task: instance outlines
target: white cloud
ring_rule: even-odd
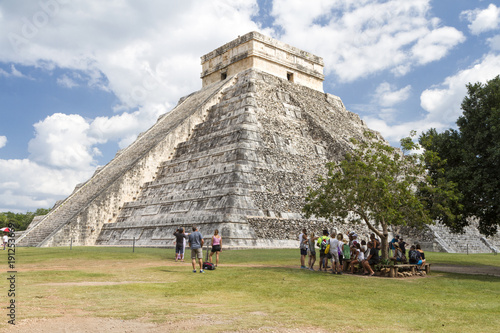
[[[500,26],[500,8],[493,4],[489,4],[488,8],[482,10],[478,9],[463,11],[461,14],[461,16],[466,18],[470,23],[468,26],[472,34],[477,35],[484,32],[498,29]]]
[[[429,113],[426,119],[440,121],[449,124],[453,124],[462,113],[460,106],[463,99],[467,95],[466,83],[485,82],[493,78],[500,73],[500,55],[488,54],[479,62],[470,68],[460,71],[456,75],[448,77],[437,87],[431,88],[424,91],[421,95],[421,106]]]
[[[263,32],[252,19],[258,9],[256,0],[200,0],[168,1],[156,0],[140,2],[134,0],[112,1],[84,0],[28,0],[21,2],[0,2],[0,29],[7,38],[0,39],[0,62],[38,67],[48,72],[61,68],[66,72],[56,80],[59,85],[69,88],[86,85],[111,92],[120,99],[114,110],[116,114],[87,119],[75,114],[52,114],[35,124],[35,136],[29,143],[29,160],[0,160],[0,165],[12,165],[9,171],[0,175],[0,202],[18,207],[45,207],[71,192],[75,184],[86,180],[96,167],[96,157],[101,154],[96,145],[112,140],[117,142],[122,149],[135,139],[138,133],[146,130],[155,123],[159,115],[171,109],[181,97],[201,88],[200,71],[200,56],[249,31],[258,30]],[[20,74],[13,65],[10,71],[0,69],[0,76],[13,77]]]
[[[69,168],[77,170],[89,170],[89,168],[95,167],[95,162],[93,158],[92,146],[100,141],[89,136],[88,133],[90,126],[84,118],[79,115],[68,115],[56,113],[35,124],[35,137],[29,143],[30,160],[42,165],[58,168]]]
[[[391,107],[408,99],[411,89],[411,85],[407,85],[407,86],[398,90],[392,85],[387,82],[382,82],[376,89],[374,98],[379,105],[383,107]]]
[[[491,38],[488,38],[487,41],[489,44],[491,49],[495,51],[500,51],[500,35],[497,35]]]
[[[369,127],[378,131],[389,141],[394,144],[398,142],[400,138],[407,136],[411,130],[415,130],[420,133],[426,131],[431,128],[436,128],[439,132],[454,126],[457,119],[463,113],[460,107],[463,99],[467,94],[466,84],[480,82],[484,83],[493,78],[500,73],[500,55],[489,54],[470,68],[460,71],[456,74],[446,78],[440,85],[424,90],[420,96],[421,106],[427,113],[420,119],[394,124],[391,117],[387,116],[386,111],[376,115],[372,114],[363,118]],[[387,90],[387,85],[383,84],[378,88],[381,90]]]
[[[465,40],[461,32],[452,27],[441,26],[439,19],[430,17],[430,9],[429,0],[400,1],[364,0],[320,1],[313,6],[309,2],[300,0],[275,0],[273,4],[273,13],[277,24],[283,27],[284,35],[280,38],[293,45],[304,45],[303,49],[308,50],[324,58],[326,74],[333,72],[342,80],[351,81],[387,70],[396,75],[405,75],[414,67],[441,59],[454,47]]]
[[[72,79],[66,75],[63,75],[57,79],[57,83],[62,86],[70,89],[78,86],[78,83],[77,83]]]
[[[75,185],[93,174],[93,170],[56,169],[38,164],[27,159],[15,159],[13,160],[0,160],[0,168],[2,171],[0,174],[0,211],[14,210],[21,211],[32,210],[38,208],[49,208],[58,200],[69,194],[73,191]]]
[[[12,77],[23,78],[32,79],[28,76],[27,76],[19,71],[14,65],[15,64],[11,64],[11,69],[10,73],[0,68],[0,78],[1,76],[8,77]]]
[[[7,143],[7,137],[5,136],[0,136],[0,148],[3,148]]]

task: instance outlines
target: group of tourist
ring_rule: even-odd
[[[342,274],[343,270],[352,273],[359,267],[363,270],[364,275],[371,276],[375,274],[372,267],[380,262],[380,258],[381,242],[376,237],[374,233],[371,234],[368,242],[364,240],[358,240],[358,235],[353,231],[349,232],[345,240],[343,233],[337,233],[334,229],[330,234],[327,230],[323,230],[321,236],[316,236],[313,231],[308,235],[305,228],[299,236],[301,260],[301,268],[314,271],[314,267],[316,260],[316,247],[318,248],[319,256],[319,266],[318,271],[326,271],[331,268],[332,274]],[[394,239],[390,242],[389,247],[393,252],[393,256],[388,259],[398,263],[406,263],[406,244],[400,236],[396,235]],[[412,246],[409,252],[409,263],[417,265],[423,268],[425,264],[425,256],[419,244]],[[306,257],[309,256],[308,264],[306,267]],[[330,260],[331,266],[328,266]]]
[[[196,273],[196,261],[198,261],[199,269],[200,273],[204,273],[203,264],[203,253],[202,249],[204,244],[204,239],[196,226],[192,226],[192,233],[186,233],[184,228],[179,228],[174,232],[176,249],[175,247],[175,262],[179,260],[184,261],[184,254],[187,241],[191,251],[191,259],[192,261],[193,273]],[[216,253],[216,260],[215,267],[217,267],[219,263],[219,255],[222,250],[222,239],[219,233],[218,229],[216,229],[212,237],[211,242],[212,247],[211,249],[209,262],[212,263],[213,254]]]

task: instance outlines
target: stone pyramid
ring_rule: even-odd
[[[128,245],[164,247],[173,245],[173,232],[179,227],[197,225],[203,235],[210,236],[218,228],[226,246],[235,248],[296,246],[299,230],[306,227],[319,231],[326,226],[324,221],[307,220],[300,214],[307,188],[313,185],[318,174],[323,174],[325,162],[341,159],[350,148],[349,138],[361,138],[363,132],[369,130],[356,114],[347,111],[340,98],[323,92],[323,62],[321,58],[252,31],[202,57],[202,89],[181,99],[173,110],[159,118],[158,122],[96,173],[42,219],[37,219],[17,241],[20,246],[99,245]]]

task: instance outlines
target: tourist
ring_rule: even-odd
[[[337,238],[336,231],[332,231],[331,238],[329,239],[330,249],[329,253],[330,252],[332,267],[332,274],[342,274],[340,266],[339,249],[341,248],[339,239]]]
[[[3,250],[5,250],[8,244],[9,238],[7,234],[4,234],[3,237]]]
[[[343,264],[343,258],[344,260],[343,251],[343,247],[344,243],[343,239],[343,235],[344,234],[340,233],[336,235],[339,242],[338,252],[339,256],[339,262],[341,270],[342,272]]]
[[[370,240],[373,244],[375,249],[378,251],[380,251],[381,247],[381,242],[376,238],[374,233],[373,232],[370,236]]]
[[[370,253],[369,248],[368,250],[367,244],[365,240],[363,240],[362,239],[360,248],[364,255],[364,258],[368,257]]]
[[[409,253],[409,264],[421,266],[423,263],[421,255],[419,251],[417,251],[415,246],[411,246]]]
[[[318,238],[317,244],[319,248],[320,254],[319,271],[322,271],[322,267],[325,272],[327,268],[327,253],[325,253],[325,251],[329,242],[329,238],[328,236],[329,234],[327,230],[323,230],[323,234],[322,236]]]
[[[372,268],[371,269],[371,265],[375,265],[379,263],[380,259],[378,252],[379,251],[374,248],[374,244],[372,242],[368,242],[368,249],[370,250],[370,254],[369,255],[362,263],[364,269],[365,275],[373,276],[374,272]]]
[[[392,243],[394,251],[394,256],[389,258],[391,260],[395,262],[396,263],[402,263],[406,262],[406,258],[403,253],[399,246],[399,243],[397,242],[393,242],[395,243]]]
[[[421,264],[420,269],[423,269],[425,265],[426,261],[424,252],[421,248],[420,244],[416,244],[416,252],[417,250],[420,254],[422,263]]]
[[[353,275],[354,273],[355,266],[361,263],[364,259],[364,252],[363,252],[359,243],[358,243],[354,246],[353,247],[353,255],[351,259],[350,270]]]
[[[344,243],[343,246],[343,259],[342,257],[343,265],[343,270],[346,271],[347,271],[348,267],[352,257],[351,250],[351,249],[348,243]]]
[[[308,239],[308,251],[309,257],[308,268],[313,271],[314,271],[314,268],[313,267],[316,260],[315,242],[319,239],[319,237],[315,236],[314,232],[311,232]]]
[[[359,243],[358,236],[356,233],[353,233],[352,236],[352,243],[351,241],[352,245],[356,246],[354,245],[357,243]]]
[[[389,242],[389,249],[393,251],[394,249],[394,243],[396,243],[396,241],[399,245],[399,237],[400,237],[399,235],[395,235],[393,239]]]
[[[402,251],[404,256],[406,256],[406,249],[405,247],[407,243],[405,242],[404,242],[403,238],[400,237],[398,242],[399,246]]]
[[[307,236],[307,232],[305,228],[304,228],[299,236],[299,241],[300,257],[301,269],[307,269],[307,267],[305,265],[305,258],[307,255],[307,249],[308,245]]]
[[[175,259],[176,263],[177,261],[182,259],[184,254],[184,245],[185,239],[189,238],[188,237],[184,232],[184,228],[179,228],[174,232],[175,240],[175,246],[176,244],[175,251]]]
[[[190,249],[191,249],[191,257],[192,261],[193,273],[196,273],[196,258],[199,261],[200,273],[204,273],[203,269],[203,265],[202,261],[203,255],[202,249],[204,242],[203,236],[201,234],[198,230],[196,226],[192,227],[193,232],[188,236]]]
[[[216,262],[215,266],[217,267],[219,262],[219,255],[222,249],[222,242],[221,237],[219,234],[219,233],[218,229],[215,229],[214,234],[212,237],[212,247],[210,255],[210,261],[212,264],[212,257],[215,252],[216,254]]]

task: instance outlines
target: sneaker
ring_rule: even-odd
[[[193,270],[193,273],[196,273],[196,270]]]
[[[204,270],[200,270],[200,273],[205,273]]]

